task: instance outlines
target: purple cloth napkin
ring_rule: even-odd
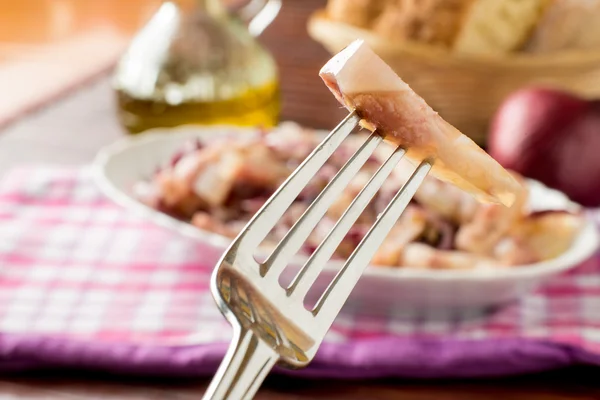
[[[456,378],[504,376],[544,371],[576,364],[600,364],[600,356],[573,345],[554,343],[541,340],[516,339],[470,340],[449,340],[443,339],[415,340],[391,337],[353,341],[345,344],[324,343],[313,363],[303,370],[276,369],[277,373],[313,378],[357,379],[393,377],[420,378]],[[227,347],[226,343],[178,347],[152,346],[123,343],[104,343],[74,340],[68,338],[14,335],[1,335],[0,340],[0,371],[11,372],[43,368],[82,368],[131,375],[149,375],[179,377],[209,376],[215,371],[223,357]]]

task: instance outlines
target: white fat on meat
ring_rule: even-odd
[[[417,94],[372,50],[361,40],[357,40],[333,57],[320,71],[320,75],[335,97],[349,110],[355,110],[362,119],[361,124],[371,130],[377,130],[386,140],[407,148],[407,158],[414,163],[427,159],[433,161],[432,175],[444,181],[454,184],[472,195],[481,202],[492,203],[499,203],[510,206],[524,189],[506,170],[471,140],[443,119]]]

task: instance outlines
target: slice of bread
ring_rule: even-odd
[[[503,54],[520,49],[525,45],[534,29],[553,0],[477,0],[472,5],[457,36],[453,47],[456,52],[470,54]]]
[[[570,49],[583,49],[600,48],[600,0],[555,0],[545,13],[533,34],[531,39],[525,50],[538,53]]]

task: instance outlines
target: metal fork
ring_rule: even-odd
[[[260,263],[255,260],[253,253],[301,191],[338,147],[359,123],[360,118],[353,112],[339,124],[292,174],[258,212],[229,247],[212,276],[211,286],[213,295],[221,311],[234,328],[234,337],[225,357],[203,399],[252,399],[272,367],[278,363],[290,368],[304,367],[312,360],[331,325],[382,241],[401,215],[432,166],[432,160],[424,160],[380,215],[369,231],[339,271],[311,310],[305,309],[304,298],[341,241],[405,153],[405,149],[398,147],[373,175],[310,258],[287,287],[279,285],[279,278],[291,258],[300,248],[329,207],[373,153],[383,138],[375,132],[360,147],[277,245],[266,261]]]

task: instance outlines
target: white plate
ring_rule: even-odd
[[[484,307],[500,304],[520,297],[530,291],[547,278],[568,270],[589,258],[598,247],[598,234],[594,225],[589,220],[569,250],[556,259],[525,266],[483,270],[434,270],[387,267],[369,267],[348,302],[349,306],[363,308],[370,312],[394,306],[422,307],[429,308]],[[117,203],[148,218],[156,223],[193,238],[205,244],[207,260],[216,264],[221,254],[230,242],[228,238],[196,228],[190,224],[175,219],[148,207],[136,200],[132,195],[131,189],[136,182],[149,178],[159,165],[166,163],[185,141],[191,138],[205,139],[239,130],[241,134],[249,134],[245,128],[219,127],[202,128],[194,127],[184,127],[167,131],[160,130],[135,137],[126,138],[103,149],[98,155],[94,164],[94,174],[100,187],[106,195]],[[550,189],[537,182],[531,182],[531,206],[536,209],[570,209],[576,207],[561,193]],[[316,284],[317,289],[323,289],[341,264],[332,260]],[[296,267],[302,265],[307,257],[297,256],[291,264]]]

